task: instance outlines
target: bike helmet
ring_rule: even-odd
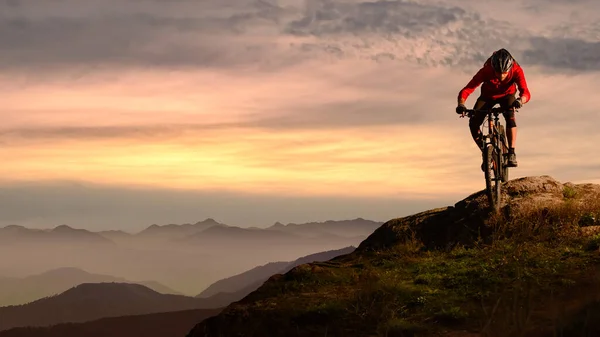
[[[511,54],[507,50],[503,48],[493,53],[491,57],[491,64],[494,70],[499,73],[504,73],[509,71],[513,67],[514,60]]]

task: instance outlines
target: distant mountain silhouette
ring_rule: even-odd
[[[210,296],[213,305],[221,304],[225,306],[229,304],[240,300],[258,288],[268,279],[275,274],[283,274],[302,264],[315,262],[326,261],[338,256],[348,254],[354,251],[355,247],[351,246],[342,249],[323,252],[309,255],[298,259],[292,262],[276,262],[257,267],[243,273],[218,281],[214,283],[196,297],[202,298]]]
[[[63,242],[88,244],[93,243],[101,243],[110,244],[135,242],[140,239],[165,240],[194,240],[201,238],[200,240],[225,238],[229,240],[267,240],[278,239],[296,242],[307,237],[314,238],[324,241],[346,242],[348,238],[352,240],[362,240],[382,224],[381,222],[376,222],[359,218],[351,220],[316,222],[298,224],[292,223],[285,225],[278,222],[267,228],[250,227],[246,228],[231,226],[218,222],[211,218],[192,224],[184,224],[152,225],[136,234],[132,234],[119,230],[110,230],[95,232],[82,229],[76,229],[66,225],[62,225],[52,229],[29,229],[23,226],[11,225],[0,229],[0,243],[16,243]],[[307,241],[312,243],[316,241]]]
[[[211,227],[192,236],[192,237],[197,238],[219,239],[234,240],[262,239],[271,240],[288,240],[290,239],[294,240],[300,238],[293,234],[274,230],[260,229],[252,229],[228,226],[226,227]]]
[[[27,243],[38,243],[42,242],[53,243],[63,243],[65,240],[72,244],[113,244],[115,243],[100,234],[81,229],[75,229],[65,225],[58,226],[53,229],[29,229],[22,226],[11,225],[0,229],[0,243],[4,244]]]
[[[274,262],[259,266],[247,271],[218,281],[209,286],[209,287],[195,297],[204,298],[214,296],[221,293],[232,293],[242,289],[249,285],[253,285],[261,280],[278,273],[289,265],[289,261],[285,262]]]
[[[284,225],[278,222],[266,229],[275,230],[306,236],[319,236],[326,233],[333,234],[337,236],[348,237],[356,237],[358,236],[365,237],[369,235],[383,224],[383,222],[377,222],[361,218],[357,218],[352,220],[347,220],[335,221],[331,220],[323,222],[314,222],[299,224],[289,223],[291,224]]]
[[[276,245],[285,247],[304,245],[320,245],[324,244],[328,245],[335,244],[344,245],[357,244],[364,239],[366,235],[353,237],[341,236],[327,232],[323,232],[312,236],[301,235],[291,232],[279,230],[265,229],[254,229],[229,226],[213,226],[203,231],[190,236],[181,240],[189,243],[207,245],[239,244],[248,245],[257,245],[262,246],[267,245],[272,246]]]
[[[120,230],[107,230],[109,231],[104,231],[96,232],[99,234],[104,237],[108,239],[116,242],[124,240],[128,240],[134,237],[134,235]]]
[[[150,226],[144,230],[134,235],[138,238],[150,238],[173,239],[181,238],[195,234],[214,226],[218,227],[227,226],[220,223],[211,218],[206,219],[206,220],[192,224],[184,224],[180,225],[174,224],[164,225],[160,226],[155,224]]]
[[[180,337],[185,335],[193,327],[199,322],[207,318],[218,314],[222,309],[200,309],[159,313],[140,315],[133,315],[118,317],[104,318],[92,321],[81,323],[65,323],[47,327],[27,327],[15,328],[8,330],[0,331],[0,337],[138,337]]]
[[[22,278],[0,278],[0,306],[16,305],[28,303],[42,298],[58,294],[80,284],[87,283],[115,282],[132,283],[142,284],[162,294],[179,294],[179,293],[159,283],[154,281],[132,282],[123,278],[106,275],[92,274],[78,268],[66,267],[47,271],[43,273]]]
[[[317,238],[324,241],[330,240],[343,241],[348,238],[355,240],[362,240],[383,223],[359,218],[351,220],[316,222],[284,225],[278,222],[268,228],[232,226],[218,222],[210,217],[194,224],[184,224],[152,225],[138,233],[129,236],[125,232],[110,231],[100,232],[106,237],[115,240],[138,239],[175,240],[205,240],[224,239],[228,241],[243,240],[288,240],[296,242],[300,239],[307,237]]]
[[[60,226],[50,230],[30,229],[20,226],[9,226],[0,229],[0,246],[16,258],[0,260],[0,272],[7,277],[12,277],[43,272],[47,269],[64,267],[63,260],[72,265],[91,270],[109,270],[113,274],[128,279],[89,279],[81,283],[116,282],[146,284],[160,292],[165,292],[153,284],[140,282],[140,280],[161,281],[189,296],[194,296],[215,281],[272,261],[290,261],[298,257],[317,252],[358,245],[368,235],[348,236],[353,233],[349,224],[347,233],[340,235],[326,231],[315,231],[311,234],[290,229],[302,229],[304,225],[291,224],[278,229],[231,227],[209,218],[194,224],[151,226],[135,235],[120,230],[91,232],[86,230],[77,230],[67,226]],[[0,305],[20,304],[30,302],[63,291],[77,284],[68,284],[51,292],[41,292],[45,286],[37,286],[27,293],[32,297],[18,298],[18,292],[0,291]],[[335,227],[336,221],[322,223],[324,227]],[[315,223],[308,223],[307,228],[316,227]],[[8,292],[11,296],[2,299]],[[91,242],[104,242],[97,245]]]
[[[116,317],[123,316],[207,308],[207,300],[179,295],[161,294],[143,285],[124,283],[84,283],[55,296],[44,298],[24,305],[4,307],[0,308],[0,331],[15,327],[34,326],[47,326],[70,322],[83,322],[106,317]]]
[[[143,285],[159,293],[164,294],[183,295],[182,293],[174,290],[156,281],[141,281],[135,282],[124,279],[122,279],[121,282],[126,283],[130,283]],[[93,283],[97,283],[99,282],[95,282]]]

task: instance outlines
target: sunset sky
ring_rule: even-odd
[[[600,4],[597,0],[507,1],[459,0],[441,1],[239,0],[165,1],[85,0],[0,0],[0,157],[0,227],[13,224],[46,229],[65,224],[80,228],[137,231],[152,224],[195,222],[210,217],[230,225],[266,227],[277,221],[284,223],[349,219],[359,217],[381,221],[451,204],[485,187],[478,152],[468,133],[467,121],[454,114],[457,94],[494,50],[506,47],[524,68],[532,96],[531,102],[517,113],[519,167],[510,171],[511,178],[547,174],[561,181],[600,183],[599,126]],[[471,107],[479,93],[479,88],[466,102]]]

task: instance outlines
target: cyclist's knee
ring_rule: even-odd
[[[511,109],[503,113],[506,121],[507,127],[508,128],[512,128],[517,126],[516,123],[515,114],[514,110]]]
[[[514,117],[514,115],[512,118],[508,118],[506,121],[507,125],[507,128],[513,128],[517,126],[516,121]]]

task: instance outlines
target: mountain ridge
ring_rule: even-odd
[[[277,274],[284,274],[293,268],[301,264],[326,260],[330,259],[337,256],[347,254],[354,250],[355,246],[350,246],[341,249],[325,251],[304,256],[293,261],[283,262],[273,262],[263,265],[233,276],[223,279],[212,284],[206,289],[194,297],[203,298],[220,295],[229,299],[240,300],[249,293],[255,290],[271,276]]]
[[[59,294],[47,297],[22,305],[0,307],[0,331],[18,327],[29,326],[49,326],[64,323],[73,323],[84,322],[107,317],[115,317],[197,309],[211,309],[211,304],[209,299],[198,299],[188,296],[168,294],[161,294],[143,285],[137,284],[114,282],[104,282],[100,283],[82,283]]]
[[[14,242],[35,244],[41,242],[50,242],[59,244],[67,240],[76,240],[79,244],[112,245],[116,245],[113,241],[95,232],[89,231],[85,229],[76,229],[66,225],[61,225],[51,229],[31,229],[17,225],[11,225],[0,228],[0,241],[4,244],[14,244]]]
[[[45,229],[29,228],[19,225],[9,225],[0,228],[0,240],[3,234],[18,234],[37,235],[41,237],[47,237],[67,234],[68,235],[83,235],[96,238],[101,237],[107,240],[99,239],[106,242],[112,242],[112,238],[128,238],[151,237],[167,233],[179,237],[196,234],[200,233],[213,227],[224,228],[239,229],[253,231],[266,231],[270,232],[275,229],[279,230],[288,231],[291,229],[301,230],[310,227],[329,227],[334,228],[338,231],[342,229],[348,230],[343,226],[352,226],[352,231],[355,231],[362,226],[359,234],[353,236],[369,233],[372,228],[383,223],[359,218],[343,220],[328,220],[321,222],[289,223],[285,225],[279,222],[267,227],[243,227],[228,225],[217,221],[210,217],[192,224],[188,223],[180,224],[171,224],[161,225],[153,224],[137,232],[132,233],[116,229],[93,231],[74,227],[67,225],[60,225],[50,229]],[[330,230],[324,230],[329,233],[338,235],[341,233]]]
[[[18,278],[16,277],[0,277],[0,307],[4,306],[25,304],[46,297],[61,293],[73,287],[82,283],[117,282],[142,284],[158,292],[165,294],[181,294],[156,281],[131,281],[124,278],[108,275],[89,273],[77,267],[63,267],[45,271],[41,273]]]

